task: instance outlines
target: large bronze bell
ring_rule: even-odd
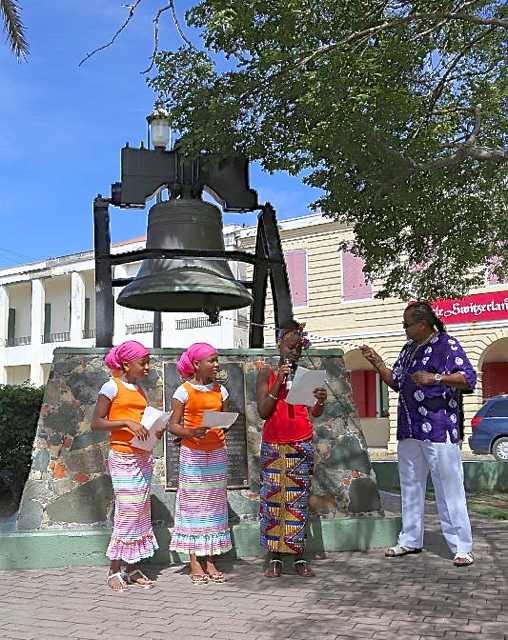
[[[227,261],[223,260],[177,259],[149,259],[144,260],[135,279],[122,290],[117,299],[118,304],[130,308],[159,311],[180,312],[205,312],[212,321],[217,321],[219,310],[246,307],[254,301],[246,288],[235,280]],[[201,251],[225,251],[221,211],[212,204],[193,198],[178,198],[156,204],[149,211],[146,248],[183,249]]]

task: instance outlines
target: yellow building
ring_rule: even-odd
[[[397,394],[386,387],[377,374],[362,356],[358,348],[362,343],[372,345],[389,366],[393,364],[406,338],[402,326],[402,314],[407,302],[394,299],[380,300],[375,298],[376,285],[365,281],[362,272],[362,261],[348,252],[339,250],[339,242],[353,238],[349,228],[318,214],[278,222],[279,230],[288,270],[295,316],[300,321],[304,321],[314,346],[338,346],[344,350],[346,367],[350,371],[354,395],[365,436],[370,447],[396,449],[396,416]],[[436,312],[448,326],[448,331],[460,341],[478,374],[478,384],[473,394],[464,396],[466,422],[464,447],[467,451],[467,437],[471,434],[470,419],[487,398],[508,389],[508,284],[497,282],[486,274],[486,286],[474,291],[462,301],[441,301],[434,306]],[[253,252],[256,238],[256,228],[250,227],[239,231],[241,246]],[[273,307],[268,296],[266,324],[273,327]],[[265,331],[265,345],[273,344],[274,331],[267,327]]]

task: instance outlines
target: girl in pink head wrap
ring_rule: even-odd
[[[205,343],[194,343],[180,357],[177,364],[177,369],[183,378],[189,378],[193,376],[195,372],[195,367],[194,363],[204,359],[218,352],[212,345]]]
[[[111,370],[122,370],[122,363],[127,363],[149,356],[149,350],[137,341],[129,340],[116,347],[112,347],[105,359],[106,366]]]
[[[175,520],[169,549],[186,553],[190,555],[190,578],[194,584],[205,584],[209,581],[224,582],[226,576],[215,566],[213,556],[227,552],[232,546],[228,520],[227,493],[227,470],[228,458],[223,429],[207,429],[202,426],[204,410],[229,411],[228,391],[215,380],[219,367],[217,350],[207,343],[195,343],[184,352],[177,363],[177,369],[186,380],[174,393],[172,401],[172,414],[169,425],[171,433],[181,438],[179,479],[175,510]],[[204,563],[198,558],[204,556]]]
[[[135,435],[141,440],[146,440],[149,431],[141,423],[143,413],[148,404],[146,394],[138,382],[146,379],[149,371],[149,351],[137,341],[128,341],[112,348],[105,359],[105,363],[113,374],[113,378],[101,387],[91,422],[92,430],[109,431],[110,449],[108,462],[115,498],[114,527],[106,555],[112,561],[106,583],[115,591],[127,590],[131,584],[150,589],[153,582],[136,566],[141,559],[153,556],[158,547],[151,524],[150,489],[153,470],[152,452],[132,446],[131,442]],[[126,569],[122,572],[122,562],[126,563]],[[162,436],[162,431],[156,435]]]

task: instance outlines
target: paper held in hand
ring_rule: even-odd
[[[326,371],[322,370],[311,370],[298,366],[293,380],[291,388],[285,401],[289,404],[310,406],[314,405],[316,400],[313,393],[314,389],[324,387]]]
[[[239,413],[205,410],[203,416],[202,426],[209,428],[218,428],[224,430],[229,429],[238,417]]]
[[[156,432],[164,429],[168,422],[172,412],[164,412],[151,407],[146,407],[141,420],[141,424],[147,428],[149,432],[147,440],[140,440],[136,435],[131,441],[131,446],[148,451],[152,450],[157,440]]]

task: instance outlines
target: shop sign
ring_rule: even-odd
[[[498,291],[489,293],[473,294],[462,299],[442,300],[437,300],[432,306],[436,316],[446,324],[474,322],[502,320],[508,318],[508,291]]]

